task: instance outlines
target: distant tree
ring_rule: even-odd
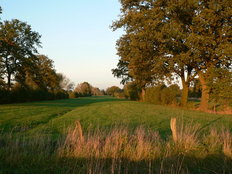
[[[36,32],[32,31],[31,26],[24,22],[22,22],[16,19],[9,21],[4,21],[4,22],[0,24],[0,64],[4,63],[3,72],[4,74],[7,78],[7,83],[8,89],[11,89],[12,79],[13,77],[19,70],[23,65],[24,60],[33,57],[36,52],[37,54],[37,47],[40,46],[40,38],[41,36]]]
[[[106,95],[106,91],[103,89],[102,88],[101,93],[104,95]]]
[[[17,84],[16,86],[21,86],[22,88],[29,89],[38,89],[42,87],[38,85],[37,82],[38,81],[42,80],[42,79],[38,77],[43,77],[38,74],[42,72],[40,72],[39,69],[40,68],[38,64],[38,58],[37,56],[33,56],[22,60],[21,65],[21,67],[17,69],[17,70],[14,75],[15,76],[14,80],[15,80]]]
[[[94,87],[92,87],[92,88],[92,95],[97,96],[101,96],[105,94],[98,88]]]
[[[65,74],[59,73],[57,74],[60,82],[59,84],[62,89],[68,91],[73,91],[74,89],[74,83],[70,81],[71,80],[64,75]]]
[[[120,93],[122,91],[119,87],[115,86],[113,86],[106,89],[106,94],[108,95],[115,96],[116,93]]]
[[[160,84],[158,85],[146,88],[145,101],[151,103],[158,105],[156,104],[161,104],[161,96],[162,90],[166,88],[166,85],[162,84]]]
[[[161,104],[165,105],[176,104],[177,104],[177,98],[180,94],[180,89],[178,85],[174,84],[175,85],[172,85],[168,87],[162,89],[161,94]]]
[[[58,76],[54,67],[53,61],[46,56],[42,55],[39,55],[38,58],[38,63],[37,61],[38,69],[38,78],[36,79],[37,85],[38,83],[40,87],[45,88],[48,90],[53,91],[59,90],[61,89],[59,76]],[[39,80],[40,79],[42,80]]]
[[[92,87],[88,82],[84,82],[79,84],[78,84],[74,91],[76,93],[82,96],[91,96],[92,94]]]
[[[46,56],[44,55],[39,55],[31,58],[32,60],[29,58],[24,60],[27,60],[28,64],[24,63],[22,67],[15,73],[15,79],[22,87],[27,88],[39,89],[47,91],[51,91],[53,92],[61,90],[62,88],[60,85],[60,78],[58,74],[57,74],[53,64],[53,61]]]

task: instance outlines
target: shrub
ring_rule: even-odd
[[[167,105],[172,104],[176,104],[177,102],[177,97],[180,93],[180,90],[178,86],[176,85],[172,85],[166,88],[163,88],[161,92],[161,104]]]
[[[120,92],[116,92],[114,93],[114,97],[119,98],[125,98],[124,92],[122,91]]]
[[[76,98],[75,92],[70,91],[68,94],[69,96],[69,98]]]
[[[177,96],[181,95],[180,94],[180,90],[178,85],[172,85],[168,87],[167,87],[164,85],[158,85],[160,86],[151,87],[146,89],[145,100],[147,102],[155,104],[165,104],[163,105],[176,104],[177,102]]]
[[[120,88],[116,86],[113,86],[106,89],[106,94],[111,96],[115,96],[115,93],[119,93],[122,92],[122,88],[121,90]]]
[[[139,100],[139,94],[141,91],[141,90],[134,82],[131,82],[127,83],[124,87],[124,93],[126,98],[132,100]]]
[[[162,85],[159,85],[159,86],[147,88],[145,94],[145,101],[150,103],[157,104],[161,104],[161,93],[162,89],[166,86]]]
[[[0,104],[13,103],[26,102],[35,101],[48,100],[63,99],[68,98],[68,94],[66,91],[62,90],[61,90],[54,92],[44,90],[40,89],[29,89],[18,87],[10,91],[6,90],[0,90]]]

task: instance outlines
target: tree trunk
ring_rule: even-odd
[[[141,101],[144,102],[145,102],[145,88],[142,88],[141,95]]]
[[[8,73],[7,78],[7,87],[9,91],[11,88],[11,75],[12,74]]]
[[[182,80],[182,87],[183,85],[181,100],[181,106],[186,106],[188,101],[189,86],[189,83]]]
[[[205,111],[209,110],[208,109],[209,97],[209,91],[205,77],[201,74],[199,74],[199,80],[201,84],[202,91],[201,100],[200,106],[200,110]]]

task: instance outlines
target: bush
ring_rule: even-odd
[[[112,96],[116,97],[115,96],[115,93],[119,93],[122,92],[122,88],[121,90],[120,88],[116,86],[113,86],[106,89],[106,94]]]
[[[69,98],[76,98],[75,92],[70,91],[68,94],[69,96]]]
[[[29,89],[17,87],[17,88],[14,89],[10,91],[6,90],[0,90],[0,104],[14,103],[25,102],[37,101],[46,100],[65,99],[69,97],[67,92],[63,90],[58,91],[54,92],[38,89]]]
[[[115,92],[114,94],[114,97],[119,98],[125,98],[125,95],[123,91],[119,92]]]
[[[150,103],[157,104],[162,104],[166,105],[173,104],[177,103],[177,97],[180,93],[180,90],[178,86],[176,85],[172,85],[168,87],[167,87],[164,85],[159,85],[159,86],[147,88],[146,90],[145,97],[145,101]]]
[[[161,93],[162,89],[166,86],[162,85],[159,85],[159,86],[147,88],[145,94],[145,101],[150,103],[157,104],[161,104]]]
[[[124,90],[125,98],[132,100],[139,100],[139,94],[141,91],[141,90],[134,82],[130,82],[128,83],[124,86]]]
[[[172,85],[166,88],[163,88],[161,92],[161,104],[168,105],[172,104],[176,104],[177,102],[177,97],[180,93],[180,90],[178,86],[176,85]]]

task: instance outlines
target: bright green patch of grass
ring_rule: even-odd
[[[36,102],[20,104],[6,105],[0,105],[0,128],[3,133],[15,132],[32,135],[39,134],[47,134],[58,135],[64,133],[65,129],[75,124],[76,119],[80,121],[84,129],[94,129],[98,128],[103,129],[107,129],[115,125],[126,126],[133,129],[141,125],[146,128],[159,131],[163,135],[170,134],[169,122],[171,117],[176,117],[188,122],[201,124],[202,130],[211,127],[232,127],[232,115],[219,115],[206,113],[198,111],[194,111],[177,108],[173,108],[145,103],[129,101],[105,96],[103,97],[92,97],[75,99],[71,99],[51,101]]]

